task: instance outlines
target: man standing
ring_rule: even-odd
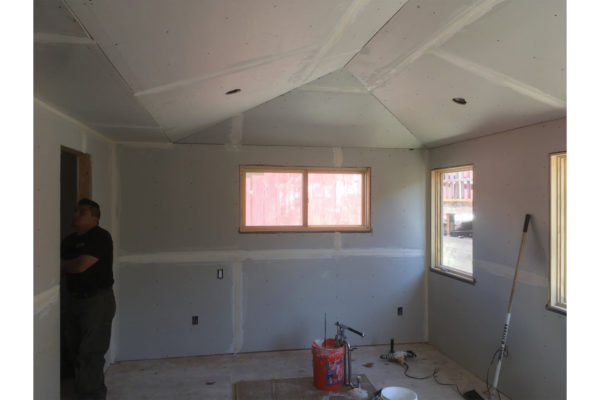
[[[112,286],[114,281],[112,268],[113,256],[113,245],[110,233],[99,226],[100,208],[96,202],[88,199],[80,199],[73,215],[73,226],[76,231],[61,242],[61,271],[65,273],[67,286],[66,323],[64,329],[68,350],[75,372],[75,389],[78,400],[105,400],[107,391],[104,381],[104,356],[109,347],[112,321],[116,308]]]

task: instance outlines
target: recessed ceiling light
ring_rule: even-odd
[[[227,95],[233,94],[237,93],[241,91],[241,89],[237,88],[238,89],[233,89],[225,93]]]
[[[467,103],[467,101],[463,98],[456,97],[451,100],[458,104],[462,105],[466,105]]]

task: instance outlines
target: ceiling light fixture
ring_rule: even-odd
[[[467,103],[467,101],[463,98],[456,97],[451,100],[458,104],[462,105],[466,105]]]
[[[238,89],[233,89],[225,93],[227,95],[234,94],[242,91],[240,90],[242,89],[236,88]]]

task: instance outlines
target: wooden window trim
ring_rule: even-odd
[[[442,250],[443,246],[442,239],[442,234],[443,226],[441,214],[443,204],[442,195],[442,174],[445,173],[469,170],[473,171],[475,165],[471,164],[466,164],[458,166],[432,169],[430,174],[431,194],[431,219],[430,232],[431,236],[430,245],[431,249],[430,258],[430,271],[443,275],[468,283],[474,284],[476,281],[473,273],[471,274],[465,272],[442,264]]]
[[[567,271],[566,246],[567,236],[567,210],[566,206],[567,198],[567,157],[566,152],[554,153],[550,155],[550,256],[550,293],[547,305],[547,309],[561,313],[566,315],[567,306],[566,293],[567,287],[566,283]]]
[[[239,165],[239,233],[299,232],[371,232],[370,189],[370,167],[312,167],[257,165]],[[303,174],[303,206],[302,226],[245,226],[246,219],[245,198],[246,189],[245,185],[246,181],[245,176],[246,172],[297,172]],[[361,173],[363,177],[363,194],[361,202],[362,214],[362,225],[343,225],[329,226],[308,225],[308,173],[314,174],[319,173],[352,174]]]
[[[463,273],[460,271],[456,271],[451,269],[439,268],[430,267],[430,271],[437,274],[449,277],[456,280],[467,283],[475,285],[476,281],[473,276]]]

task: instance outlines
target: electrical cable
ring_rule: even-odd
[[[462,396],[462,394],[458,385],[454,383],[449,383],[441,382],[437,379],[437,375],[441,369],[435,368],[432,374],[423,377],[419,377],[413,376],[408,374],[409,366],[405,359],[404,362],[399,363],[404,367],[404,375],[409,378],[413,379],[422,380],[432,377],[437,384],[445,386],[454,386],[459,395]],[[417,356],[413,351],[407,350],[405,358],[416,358]],[[382,358],[390,360],[394,358],[391,358],[392,354],[390,354],[380,357]],[[487,382],[487,376],[486,378],[486,384]],[[488,372],[489,374],[489,367]],[[489,383],[488,386],[489,389]]]
[[[439,368],[437,368],[434,370],[433,377],[437,384],[448,386],[454,386],[456,389],[459,395],[462,396],[462,392],[460,390],[458,385],[454,383],[446,383],[438,381],[437,376],[437,375],[439,372]]]
[[[404,375],[410,378],[415,379],[421,380],[426,379],[433,377],[434,381],[439,384],[441,385],[448,386],[454,386],[458,394],[462,396],[462,394],[458,385],[454,383],[449,383],[441,382],[437,379],[437,375],[439,372],[439,368],[435,368],[432,374],[429,375],[424,377],[417,377],[409,375],[408,374],[409,367],[407,363],[403,363],[405,364],[401,364],[405,367]]]
[[[409,367],[407,363],[406,362],[402,364],[401,364],[404,368],[405,369],[404,374],[406,376],[409,378],[421,380],[427,379],[433,376],[433,373],[427,376],[423,377],[417,377],[409,375],[408,374]]]

